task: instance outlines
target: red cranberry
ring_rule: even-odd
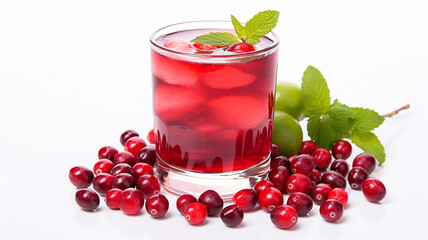
[[[69,171],[69,178],[72,184],[78,188],[85,188],[90,186],[94,178],[94,175],[92,171],[87,168],[83,166],[78,166],[71,168]]]
[[[184,215],[187,222],[188,222],[192,225],[198,225],[204,222],[207,217],[207,211],[206,206],[198,202],[194,202],[192,203],[188,204],[184,211]]]
[[[93,168],[93,172],[97,175],[101,173],[110,173],[112,168],[114,167],[114,165],[112,161],[108,159],[100,159],[99,161],[94,164]]]
[[[316,143],[312,141],[308,140],[309,141],[303,141],[302,144],[301,149],[300,147],[299,155],[302,154],[307,154],[312,155],[315,150],[319,148],[318,147]]]
[[[276,207],[283,204],[283,200],[284,201],[282,192],[277,189],[273,187],[269,187],[260,192],[260,193],[258,197],[258,202],[260,206],[264,211],[269,213],[270,212]]]
[[[292,161],[294,161],[294,159],[298,156],[300,155],[293,155],[289,157],[288,158],[291,164]]]
[[[149,145],[140,150],[138,158],[138,162],[146,163],[152,166],[156,163],[156,151],[154,147]]]
[[[270,166],[271,168],[272,169],[279,166],[283,166],[287,168],[289,167],[289,163],[290,163],[287,157],[283,156],[279,156],[271,160]]]
[[[129,139],[128,140],[125,144],[124,149],[124,150],[131,153],[136,159],[140,156],[139,155],[140,150],[147,146],[146,142],[141,138],[139,137],[133,137]]]
[[[363,193],[367,200],[371,202],[375,202],[375,203],[380,201],[385,197],[386,193],[386,189],[383,183],[379,180],[375,178],[367,178],[362,184],[362,189]]]
[[[233,204],[235,204],[241,207],[241,208],[244,212],[250,210],[254,208],[254,207],[257,203],[258,197],[256,193],[253,189],[242,189],[235,194],[232,199]]]
[[[227,50],[232,52],[239,53],[244,53],[256,51],[255,50],[254,46],[244,42],[239,42],[241,43],[236,43],[227,48]]]
[[[115,177],[110,174],[105,173],[101,173],[94,178],[93,185],[94,190],[99,194],[103,196],[111,189],[112,189],[112,183]]]
[[[158,180],[155,176],[151,175],[143,175],[138,179],[136,184],[136,188],[140,190],[144,196],[145,200],[146,199],[152,195],[155,195],[160,193],[161,186]]]
[[[283,229],[287,229],[292,227],[297,224],[298,218],[298,214],[296,210],[292,207],[288,205],[282,205],[277,207],[271,212],[270,217],[273,224],[277,227]]]
[[[355,167],[361,167],[366,170],[367,173],[370,174],[373,172],[376,166],[376,160],[374,156],[372,154],[368,153],[362,153],[358,155],[357,155],[354,160],[352,165],[353,169]]]
[[[113,161],[116,165],[121,163],[125,163],[131,166],[135,165],[136,164],[136,160],[134,156],[130,153],[126,151],[124,151],[119,153],[114,157]]]
[[[121,142],[122,146],[125,146],[125,144],[127,141],[129,139],[133,137],[138,137],[139,135],[136,131],[132,130],[128,130],[124,132],[123,132],[120,137],[120,144]]]
[[[334,188],[328,195],[327,199],[335,199],[339,201],[340,201],[344,208],[345,207],[346,207],[348,199],[348,195],[346,191],[340,188]]]
[[[346,177],[348,173],[349,169],[349,165],[345,160],[341,159],[337,159],[335,160],[334,160],[330,167],[330,170],[335,171],[342,175],[344,177]]]
[[[112,209],[119,209],[119,197],[123,190],[122,189],[114,188],[113,188],[106,193],[105,200],[107,206]]]
[[[129,188],[121,192],[119,199],[119,207],[125,214],[130,215],[134,215],[139,213],[143,207],[144,205],[144,198],[143,194],[138,190],[133,188]]]
[[[328,195],[332,190],[332,189],[329,185],[322,183],[321,183],[317,185],[311,190],[311,197],[315,204],[320,205],[325,201],[328,199]]]
[[[75,196],[75,200],[77,203],[83,210],[88,211],[92,211],[96,209],[99,205],[100,201],[99,197],[93,190],[87,189],[80,189],[76,192]]]
[[[321,182],[329,185],[333,188],[340,188],[345,189],[346,187],[346,181],[344,177],[342,175],[337,172],[333,171],[328,171],[323,174],[321,178]]]
[[[222,211],[224,202],[220,196],[216,191],[212,190],[208,190],[204,192],[199,196],[198,202],[202,203],[207,208],[208,216],[214,216],[218,214]]]
[[[238,205],[231,205],[226,207],[222,210],[220,215],[221,219],[226,226],[231,227],[235,227],[239,225],[243,221],[244,217],[244,213],[240,206]]]
[[[313,157],[311,155],[303,154],[302,155],[298,155],[294,160],[290,162],[290,166],[289,167],[292,173],[300,173],[305,175],[309,175],[311,173],[315,166]]]
[[[157,194],[159,195],[153,195],[147,199],[145,207],[146,207],[146,211],[153,217],[158,218],[163,217],[167,212],[169,208],[169,202],[167,198],[163,195],[161,194]]]
[[[313,186],[317,185],[319,183],[321,178],[321,174],[317,169],[313,169],[311,173],[310,173],[308,177],[310,178],[312,185]]]
[[[316,167],[321,170],[326,170],[330,165],[332,158],[330,153],[327,149],[321,148],[319,148],[315,150],[312,155],[313,155],[315,162]]]
[[[131,174],[127,173],[120,173],[114,177],[112,184],[112,188],[118,188],[123,190],[129,188],[133,188],[135,185],[135,179]]]
[[[269,187],[274,187],[274,185],[271,181],[267,180],[262,180],[258,182],[254,187],[255,193],[256,191],[257,197],[260,193],[260,192]]]
[[[339,140],[333,145],[332,149],[333,157],[336,159],[342,159],[346,160],[351,155],[352,151],[352,147],[350,143],[348,141],[344,140]]]
[[[154,129],[152,129],[148,132],[147,137],[147,139],[150,144],[155,144],[155,138]]]
[[[135,179],[137,179],[137,180],[143,175],[152,175],[154,174],[152,166],[146,163],[137,163],[132,167]]]
[[[333,199],[327,199],[320,207],[320,213],[323,219],[328,222],[334,222],[338,220],[342,217],[343,213],[343,207],[340,201]]]
[[[311,198],[306,194],[298,192],[294,193],[292,193],[289,197],[287,201],[287,205],[289,205],[293,207],[297,212],[299,216],[303,216],[308,214],[312,208],[313,207],[313,203]]]
[[[287,180],[290,175],[288,170],[287,168],[283,166],[278,166],[280,167],[273,168],[269,173],[268,177],[270,181],[274,184],[275,188],[279,189],[279,190],[284,192],[285,190],[284,188]]]
[[[361,190],[361,186],[365,179],[366,180],[369,176],[369,174],[363,168],[359,167],[354,167],[356,168],[352,168],[348,175],[348,181],[351,187],[352,188],[356,190]]]
[[[116,165],[112,168],[112,169],[110,173],[111,174],[114,176],[115,176],[122,173],[127,173],[133,175],[134,173],[133,169],[129,164],[125,163],[120,163]]]
[[[118,152],[119,151],[115,148],[111,146],[105,146],[100,149],[99,148],[98,154],[98,158],[101,159],[108,159],[112,161]]]
[[[298,173],[291,175],[287,180],[286,185],[286,189],[287,193],[291,194],[297,192],[301,192],[307,194],[308,194],[312,187],[312,185],[311,181],[308,176],[307,176],[303,174]]]
[[[272,144],[271,149],[271,159],[275,159],[276,157],[281,156],[281,151],[278,145],[274,144]]]
[[[194,196],[187,194],[183,194],[185,195],[182,195],[177,199],[176,204],[177,209],[182,215],[184,212],[184,211],[189,204],[193,202],[197,202],[197,200]]]

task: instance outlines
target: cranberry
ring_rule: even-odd
[[[193,202],[197,202],[197,199],[193,196],[188,194],[184,194],[178,198],[176,202],[176,206],[179,212],[183,214],[184,212],[184,211],[189,204]]]
[[[330,153],[327,149],[321,148],[319,148],[315,150],[312,155],[313,155],[315,162],[316,167],[321,170],[326,170],[330,165],[332,158]]]
[[[334,188],[328,195],[327,199],[335,199],[339,201],[340,201],[344,208],[345,207],[346,207],[348,199],[348,195],[346,191],[340,188]]]
[[[147,139],[150,144],[155,144],[155,138],[154,129],[152,129],[148,132],[147,137]]]
[[[299,154],[307,154],[312,155],[315,150],[319,148],[318,147],[316,143],[310,140],[306,141],[303,141],[300,149]]]
[[[235,194],[232,199],[233,204],[235,204],[241,207],[241,208],[244,212],[250,210],[254,208],[254,207],[257,203],[258,197],[256,193],[253,189],[242,189]]]
[[[161,186],[158,180],[155,176],[151,175],[143,175],[137,180],[136,187],[138,189],[143,193],[145,199],[146,199],[152,195],[155,195],[160,193]]]
[[[375,178],[367,178],[362,184],[362,189],[363,193],[367,200],[371,202],[375,202],[375,203],[380,201],[385,197],[386,193],[386,189],[383,183],[379,180]]]
[[[101,159],[108,159],[112,161],[118,152],[119,151],[115,148],[111,146],[105,146],[100,149],[99,148],[98,154],[98,158]]]
[[[138,137],[139,135],[136,131],[132,130],[128,130],[124,132],[123,132],[120,137],[120,143],[123,145],[121,146],[125,146],[126,141],[133,137]]]
[[[112,168],[112,169],[110,173],[111,174],[114,176],[115,176],[122,173],[127,173],[133,175],[134,173],[133,169],[129,164],[125,163],[120,163],[116,165]]]
[[[324,201],[328,199],[328,195],[332,190],[332,189],[329,185],[322,183],[321,183],[317,185],[311,190],[311,197],[315,204],[321,205]]]
[[[292,227],[297,224],[298,218],[298,214],[296,210],[291,206],[287,205],[282,205],[277,207],[271,212],[270,217],[273,224],[277,227],[283,229],[287,229]]]
[[[125,144],[124,149],[124,150],[131,153],[136,159],[140,156],[139,155],[140,150],[147,146],[146,142],[141,138],[139,137],[133,137],[129,139],[128,140]]]
[[[342,217],[343,213],[343,207],[340,201],[333,199],[327,199],[320,207],[320,213],[323,219],[328,222],[334,222],[338,220]]]
[[[93,172],[97,175],[101,173],[110,173],[112,168],[114,167],[114,165],[112,161],[108,159],[100,159],[99,161],[94,164],[93,168]]]
[[[101,173],[94,178],[93,185],[94,190],[99,194],[103,196],[111,189],[112,189],[112,183],[115,177],[110,174],[105,173]]]
[[[270,166],[271,168],[272,169],[279,166],[283,166],[287,168],[288,168],[290,163],[287,157],[283,156],[279,156],[271,160]]]
[[[285,191],[285,189],[284,188],[287,180],[290,175],[288,170],[287,168],[283,166],[278,166],[280,167],[273,168],[269,173],[268,177],[270,181],[274,184],[275,188],[279,189],[281,191]]]
[[[284,201],[282,192],[277,189],[273,187],[269,187],[260,192],[260,193],[258,197],[258,202],[260,206],[264,211],[269,213],[270,212],[276,207],[283,204],[283,200]]]
[[[130,153],[126,151],[122,151],[115,156],[113,160],[114,164],[126,163],[131,166],[135,165],[136,161],[135,157]]]
[[[156,163],[156,151],[154,147],[149,145],[140,150],[138,158],[138,162],[146,163],[152,166]]]
[[[112,188],[118,188],[123,190],[128,188],[132,188],[135,187],[135,179],[131,174],[127,173],[120,173],[114,177],[112,184]]]
[[[130,215],[134,215],[139,213],[143,207],[144,205],[144,197],[141,191],[138,190],[133,188],[129,188],[121,192],[119,199],[119,207],[125,214]]]
[[[261,194],[260,193],[260,192],[269,187],[274,187],[274,185],[271,181],[267,180],[262,180],[258,182],[254,187],[254,189],[257,195]]]
[[[92,171],[87,168],[83,166],[78,166],[71,168],[69,171],[69,178],[72,184],[78,188],[85,188],[90,186],[94,178],[94,175]]]
[[[275,159],[276,157],[281,156],[281,151],[278,145],[274,144],[272,144],[271,149],[271,159]]]
[[[312,185],[311,181],[308,176],[307,176],[303,174],[298,173],[291,175],[287,180],[286,185],[285,187],[287,192],[290,194],[297,192],[301,192],[307,194],[308,194],[312,187]]]
[[[204,222],[207,217],[207,211],[206,206],[198,202],[194,202],[189,204],[188,205],[184,210],[184,214],[186,221],[193,225],[198,225]]]
[[[310,178],[312,185],[313,186],[317,185],[319,183],[321,178],[321,174],[317,169],[313,169],[311,173],[310,173],[308,177]]]
[[[105,200],[107,206],[112,209],[119,209],[119,197],[123,190],[122,189],[114,188],[112,189],[111,189],[106,193]]]
[[[291,164],[292,161],[294,161],[294,159],[298,156],[300,155],[293,155],[289,157],[288,158]]]
[[[350,143],[348,141],[344,140],[339,140],[333,145],[332,149],[333,157],[336,159],[342,159],[346,160],[351,155],[352,151],[352,147]]]
[[[231,205],[226,207],[222,210],[220,215],[221,219],[226,226],[231,227],[235,227],[239,225],[243,221],[244,217],[244,213],[240,206],[238,205]]]
[[[329,185],[333,188],[340,188],[345,189],[346,187],[346,181],[344,177],[342,175],[337,172],[333,171],[328,171],[323,174],[321,178],[321,182]]]
[[[346,177],[348,173],[349,169],[349,165],[345,160],[341,159],[337,159],[335,160],[334,160],[330,167],[330,170],[335,171],[342,175],[344,177]]]
[[[152,166],[146,163],[137,163],[132,167],[135,179],[137,179],[137,180],[143,175],[152,175],[154,174]]]
[[[236,43],[227,48],[228,51],[231,51],[237,53],[244,53],[256,51],[255,50],[254,46],[244,42],[239,42],[241,43]]]
[[[305,175],[309,175],[311,173],[315,166],[314,163],[314,159],[311,155],[305,154],[301,154],[303,155],[298,155],[294,160],[290,162],[290,166],[289,167],[292,173],[300,173]]]
[[[361,190],[361,186],[365,179],[366,180],[369,176],[369,174],[363,168],[359,167],[355,167],[353,168],[352,168],[348,175],[348,181],[351,187],[352,188],[356,190]]]
[[[159,218],[164,216],[167,212],[169,208],[169,202],[167,198],[163,195],[161,194],[157,194],[159,195],[153,195],[147,199],[145,206],[146,210],[152,217]]]
[[[202,203],[207,208],[208,216],[214,216],[218,214],[222,211],[224,202],[220,196],[216,191],[212,190],[208,190],[204,192],[199,196],[198,202]]]
[[[77,203],[83,210],[88,211],[92,211],[96,209],[99,205],[100,201],[99,197],[93,190],[87,189],[80,189],[76,192],[75,196],[75,200]]]
[[[362,153],[358,155],[357,155],[354,160],[352,165],[353,169],[355,167],[361,167],[366,170],[367,173],[370,174],[373,172],[376,166],[376,160],[374,156],[372,154],[368,153]]]
[[[292,193],[289,197],[287,201],[287,205],[289,205],[293,207],[297,212],[299,216],[303,216],[308,214],[312,208],[313,207],[313,203],[311,198],[306,194],[298,192],[294,193]]]

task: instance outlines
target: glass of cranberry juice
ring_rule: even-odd
[[[229,51],[227,47],[215,47],[189,42],[196,36],[213,32],[229,32],[234,33],[230,22],[214,21],[202,21],[175,24],[162,28],[151,35],[151,53],[153,84],[153,101],[157,162],[157,173],[162,184],[167,190],[179,194],[188,193],[198,195],[209,188],[215,190],[225,199],[231,198],[238,190],[252,187],[257,181],[266,176],[268,170],[271,150],[272,128],[279,39],[273,32],[261,38],[261,42],[255,45],[255,51],[240,53]]]

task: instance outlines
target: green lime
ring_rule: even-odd
[[[299,121],[303,119],[303,113],[302,94],[300,86],[296,84],[289,82],[278,82],[276,86],[275,103],[275,110],[282,111],[287,113],[291,115]]]
[[[276,144],[280,147],[282,155],[288,157],[293,155],[298,154],[302,144],[303,138],[303,134],[302,129],[300,125],[295,118],[289,114],[279,111],[275,111],[274,116],[273,127],[273,131],[272,142]]]

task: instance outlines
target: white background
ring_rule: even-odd
[[[86,0],[64,1],[0,0],[0,239],[212,239],[236,238],[243,239],[389,239],[418,239],[428,235],[426,199],[426,174],[427,168],[426,145],[428,58],[427,4],[422,1],[267,1],[180,1],[174,0],[152,1],[103,1]],[[329,85],[332,97],[352,106],[369,107],[381,113],[386,113],[407,103],[412,104],[410,109],[386,121],[376,132],[386,148],[387,160],[373,174],[385,183],[388,193],[380,205],[367,202],[360,191],[348,190],[350,201],[340,222],[330,224],[322,220],[315,205],[309,216],[300,218],[298,224],[289,231],[275,228],[266,213],[259,211],[246,214],[244,222],[237,230],[225,227],[219,218],[209,218],[203,226],[195,227],[188,225],[175,208],[175,196],[168,195],[171,205],[169,213],[165,219],[155,221],[145,211],[139,216],[132,217],[108,209],[103,202],[95,213],[82,212],[74,202],[75,189],[68,181],[68,170],[75,165],[84,165],[91,168],[97,160],[97,150],[106,144],[120,147],[119,136],[125,129],[137,129],[144,137],[152,125],[151,79],[148,36],[157,28],[173,23],[192,20],[215,19],[228,20],[231,13],[244,22],[258,12],[267,9],[280,10],[280,20],[275,30],[281,39],[278,80],[300,83],[303,72],[308,65],[316,66],[323,74]],[[355,149],[352,158],[361,151]]]

